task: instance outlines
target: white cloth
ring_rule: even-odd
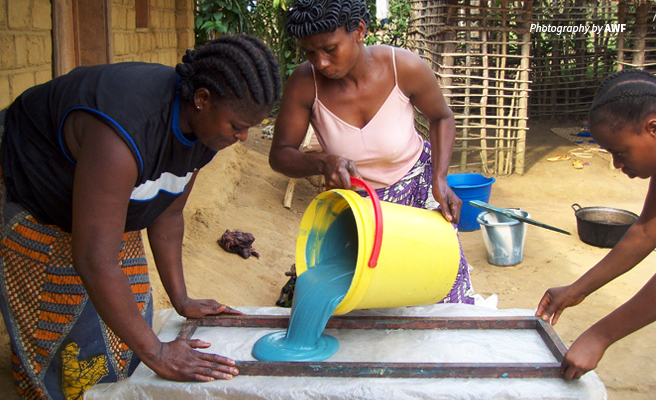
[[[387,0],[376,0],[376,17],[379,21],[385,18],[388,18],[389,14],[389,1]]]
[[[229,381],[216,381],[209,383],[184,383],[168,381],[157,376],[142,363],[131,378],[117,383],[98,385],[85,393],[85,400],[184,399],[265,399],[269,400],[298,399],[393,399],[397,400],[412,399],[576,399],[607,400],[606,389],[596,373],[590,372],[577,381],[568,382],[562,379],[525,378],[521,379],[496,379],[360,378],[237,376]],[[537,333],[531,330],[409,331],[326,330],[340,341],[340,349],[329,361],[424,362],[554,362],[553,357]],[[277,329],[200,327],[193,336],[212,343],[212,347],[205,350],[243,361],[254,360],[250,354],[253,343],[263,335]],[[496,310],[484,307],[459,304],[438,304],[430,306],[371,310],[356,310],[348,315],[397,315],[455,317],[530,316],[535,312],[531,310]],[[185,320],[173,312],[158,335],[162,341],[173,341]],[[290,309],[266,307],[237,307],[249,315],[287,315]]]

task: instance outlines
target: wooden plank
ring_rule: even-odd
[[[536,363],[402,363],[376,362],[289,362],[267,361],[237,361],[237,366],[240,370],[240,375],[339,377],[431,378],[552,378],[561,377],[560,365],[567,348],[556,334],[551,325],[535,317],[458,317],[454,318],[390,316],[334,316],[327,323],[326,329],[376,329],[447,330],[468,329],[472,330],[503,329],[535,329],[558,362]],[[287,329],[290,316],[257,315],[237,315],[228,314],[187,320],[177,337],[190,340],[198,327],[250,327]]]
[[[481,318],[467,317],[445,318],[439,317],[406,317],[398,316],[394,317],[360,316],[334,316],[327,322],[326,329],[537,329],[539,319],[532,317],[485,317]],[[289,316],[263,315],[224,314],[226,315],[209,316],[198,319],[188,319],[182,330],[190,329],[186,325],[225,327],[288,328]],[[182,338],[188,338],[186,334]]]
[[[560,378],[560,363],[527,364],[523,363],[489,364],[459,363],[409,363],[343,362],[283,362],[261,361],[238,361],[235,366],[240,369],[240,375],[278,376],[319,377],[368,378]]]
[[[561,363],[564,358],[564,356],[567,351],[567,347],[557,335],[549,323],[539,319],[537,321],[537,330],[544,342],[557,360]]]
[[[188,318],[177,336],[177,339],[189,339],[192,337],[196,330],[199,325],[199,319],[192,319]]]
[[[110,0],[86,0],[76,2],[77,8],[77,25],[76,38],[78,50],[78,63],[83,66],[87,66],[112,63],[113,59],[111,27],[111,4]]]
[[[75,34],[74,5],[73,0],[60,0],[52,2],[52,22],[53,58],[53,78],[63,75],[69,72],[77,66],[76,45]]]

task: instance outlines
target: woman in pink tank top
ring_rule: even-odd
[[[448,221],[458,222],[462,202],[448,185],[446,179],[455,137],[455,121],[451,109],[447,106],[434,73],[420,57],[407,50],[385,46],[364,46],[364,42],[370,18],[364,0],[296,0],[287,14],[287,32],[294,37],[308,59],[293,72],[285,87],[277,120],[269,160],[273,169],[293,178],[323,174],[328,188],[351,188],[350,177],[362,178],[375,188],[381,200],[428,209],[439,209]],[[453,291],[442,301],[474,303],[467,263],[461,250],[461,265]],[[323,153],[306,153],[298,150],[311,124],[323,149]],[[425,141],[414,128],[414,111],[416,107],[429,121],[429,141]]]

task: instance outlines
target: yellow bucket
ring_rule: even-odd
[[[352,190],[336,189],[323,192],[312,201],[303,215],[296,243],[296,271],[299,275],[328,258],[336,256],[333,243],[351,241],[357,248],[354,264],[355,271],[349,290],[334,311],[335,315],[345,314],[355,309],[383,308],[432,304],[441,300],[449,293],[456,279],[460,258],[459,242],[454,227],[444,219],[441,213],[387,202],[379,202],[376,193],[360,179],[351,178],[354,185],[365,187],[370,196],[368,200]],[[330,227],[344,213],[352,213],[351,229],[347,233]]]

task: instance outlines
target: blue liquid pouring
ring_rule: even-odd
[[[297,277],[289,325],[286,332],[274,332],[259,339],[253,347],[252,354],[256,359],[266,361],[321,361],[327,359],[337,351],[339,346],[338,341],[332,336],[323,334],[327,322],[348,291],[354,274],[357,257],[357,232],[352,211],[346,210],[330,225],[321,241],[320,258],[314,267],[309,268]]]

